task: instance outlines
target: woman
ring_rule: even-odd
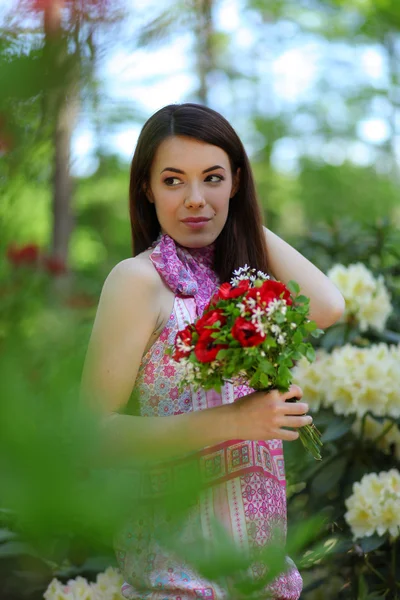
[[[302,397],[302,391],[295,385],[286,393],[253,392],[248,386],[225,384],[222,393],[178,391],[180,368],[164,351],[173,343],[177,330],[200,315],[219,283],[230,280],[233,271],[246,263],[286,283],[292,279],[299,283],[303,294],[310,298],[311,317],[320,328],[327,328],[339,319],[344,309],[344,301],[340,293],[325,275],[294,249],[262,225],[250,164],[240,139],[227,121],[213,110],[196,104],[169,105],[155,113],[143,126],[132,162],[130,186],[130,209],[134,258],[125,259],[112,270],[104,285],[90,342],[83,380],[84,389],[106,416],[107,453],[111,456],[130,457],[139,455],[156,460],[170,461],[165,471],[174,469],[174,457],[198,451],[205,473],[212,473],[213,486],[199,499],[182,528],[182,540],[189,540],[198,525],[206,539],[211,535],[211,518],[216,517],[224,526],[237,545],[245,551],[265,546],[275,525],[286,528],[285,478],[281,440],[295,440],[298,436],[296,429],[312,422],[305,402],[285,403],[288,399]],[[133,517],[117,541],[117,557],[126,582],[122,591],[126,598],[176,599],[205,598],[220,600],[228,593],[216,584],[201,577],[192,566],[163,547],[150,533],[154,523],[140,523]],[[293,564],[258,597],[294,600],[300,597],[302,583],[300,575]],[[138,404],[132,414],[118,414],[127,406],[133,391]]]

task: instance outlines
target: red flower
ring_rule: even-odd
[[[195,346],[194,352],[196,357],[200,362],[205,363],[211,362],[216,359],[219,350],[227,348],[227,345],[217,344],[214,343],[214,339],[210,337],[209,331],[205,330],[198,340]]]
[[[215,309],[204,313],[202,317],[196,322],[195,327],[197,332],[201,335],[207,333],[210,338],[210,334],[216,329],[203,329],[206,327],[208,328],[215,324],[218,320],[222,325],[226,323],[226,319],[221,309]]]
[[[290,292],[286,286],[282,282],[270,280],[266,280],[261,287],[261,296],[271,294],[271,293],[275,294],[277,298],[281,298],[285,300],[288,305],[292,305],[292,300],[290,294]]]
[[[9,246],[7,250],[7,257],[10,262],[16,266],[24,265],[30,265],[34,264],[38,261],[39,255],[40,250],[38,246],[34,244],[30,244],[23,246],[19,248],[15,244]]]
[[[190,349],[188,350],[182,349],[181,345],[190,346],[192,345],[192,339],[193,325],[189,325],[184,329],[177,332],[175,339],[175,351],[173,355],[173,359],[177,361],[189,355],[190,353]]]
[[[246,298],[253,298],[257,300],[264,305],[268,305],[271,301],[280,299],[284,299],[288,305],[292,305],[292,300],[290,296],[290,292],[283,283],[275,281],[270,280],[266,280],[261,287],[252,288],[246,293]]]
[[[235,322],[232,328],[232,334],[235,339],[239,341],[242,346],[247,347],[255,346],[261,344],[265,340],[265,336],[262,336],[256,329],[255,325],[251,322],[242,317],[238,317]]]
[[[250,286],[250,279],[245,279],[240,281],[237,286],[233,286],[229,283],[223,283],[220,287],[218,291],[218,298],[225,300],[236,298],[246,293]]]
[[[43,263],[47,271],[56,276],[64,274],[67,270],[65,262],[61,259],[57,257],[47,256],[49,257],[44,257]]]

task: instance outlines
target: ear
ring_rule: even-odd
[[[150,203],[154,203],[154,199],[151,188],[150,187],[147,183],[144,183],[142,188],[147,198],[147,199]]]
[[[237,192],[239,188],[240,182],[240,173],[241,169],[239,167],[236,172],[233,176],[232,186],[230,198],[233,198]]]

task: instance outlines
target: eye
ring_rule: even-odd
[[[179,184],[181,182],[179,178],[175,177],[167,177],[164,181],[164,183],[168,186],[175,186]]]
[[[224,180],[224,177],[220,175],[214,174],[207,176],[206,181],[207,181],[211,183],[218,183]]]

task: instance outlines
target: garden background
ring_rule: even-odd
[[[316,364],[298,366],[296,372],[324,438],[324,459],[320,464],[307,457],[296,443],[286,446],[290,546],[305,578],[303,600],[400,598],[400,475],[400,232],[400,5],[397,0],[117,0],[5,0],[0,7],[0,367],[2,391],[0,409],[0,597],[9,600],[48,598],[118,598],[118,573],[106,567],[115,566],[110,539],[134,494],[131,481],[124,473],[99,471],[89,477],[85,470],[99,444],[95,419],[79,402],[79,378],[102,284],[114,264],[131,255],[127,196],[130,161],[141,125],[155,110],[168,103],[190,101],[205,103],[225,115],[242,137],[252,161],[266,224],[296,247],[332,277],[347,299],[346,318],[318,341]],[[223,538],[212,576],[238,571],[240,561]],[[180,482],[191,493],[198,482]],[[96,583],[90,590],[79,576]],[[61,585],[72,579],[69,592]]]

